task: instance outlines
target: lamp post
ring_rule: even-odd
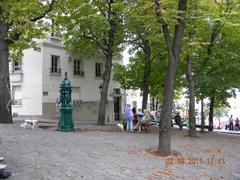
[[[103,85],[102,82],[99,86],[99,89],[101,95],[103,89]]]

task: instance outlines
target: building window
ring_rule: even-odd
[[[22,89],[21,85],[16,85],[12,86],[12,105],[22,105]]]
[[[114,88],[113,90],[113,94],[121,94],[121,92],[119,88]]]
[[[22,70],[22,61],[12,61],[12,72],[21,72]]]
[[[61,74],[60,63],[60,56],[52,55],[51,58],[51,62],[50,73]]]
[[[73,71],[74,75],[84,76],[83,65],[83,61],[79,60],[74,60],[74,73]]]
[[[95,76],[98,77],[102,77],[103,71],[103,64],[101,63],[96,63],[95,66]]]

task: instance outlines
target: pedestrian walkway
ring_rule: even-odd
[[[196,179],[200,180],[211,179],[231,179],[236,180],[240,179],[239,171],[240,161],[239,163],[240,136],[231,136],[223,134],[211,133],[199,133],[199,138],[194,138],[186,136],[188,131],[172,128],[172,155],[168,157],[164,158],[154,155],[156,151],[159,141],[158,134],[154,132],[146,133],[129,133],[118,131],[88,131],[62,132],[49,129],[47,130],[39,128],[35,130],[22,128],[16,123],[14,124],[0,124],[0,143],[1,141],[0,155],[4,155],[9,169],[12,173],[11,180],[56,179],[73,180],[84,179],[88,180],[92,179],[127,180],[136,179],[140,180],[151,179]],[[93,128],[114,127],[109,125],[105,126],[87,125],[86,126]]]
[[[117,125],[118,121],[107,122],[106,121],[105,126],[96,126],[97,122],[91,121],[73,121],[75,130],[84,131],[97,131],[95,130],[104,131],[117,131]],[[37,117],[28,118],[28,119],[37,119],[39,123],[39,125],[38,126],[43,129],[57,129],[58,125],[58,120],[56,119],[45,119]],[[240,131],[232,131],[223,129],[219,130],[220,129],[214,129],[213,132],[222,133],[233,135],[240,135]],[[27,118],[19,117],[14,117],[13,121],[15,122],[13,123],[19,124],[23,122]],[[179,129],[179,126],[175,125],[173,125],[174,128]],[[182,128],[186,130],[189,128],[185,126]],[[156,126],[151,127],[154,129],[155,129],[159,128]],[[198,128],[196,129],[199,131],[202,129]]]
[[[117,125],[118,121],[107,122],[106,121],[105,126],[97,126],[97,122],[91,121],[73,121],[74,123],[74,129],[77,131],[97,131],[97,130],[102,131],[117,131]],[[44,129],[51,129],[56,130],[58,127],[58,120],[56,119],[45,119],[37,117],[28,118],[18,117],[16,118],[13,119],[13,120],[15,124],[19,124],[23,122],[25,118],[26,119],[34,119],[38,120],[38,127]]]

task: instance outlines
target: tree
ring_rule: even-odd
[[[61,29],[63,33],[64,41],[67,49],[75,56],[84,55],[92,56],[93,54],[102,53],[105,57],[105,69],[103,75],[103,90],[102,88],[97,125],[105,125],[105,115],[107,100],[108,89],[111,75],[112,67],[112,61],[114,56],[117,56],[122,49],[121,43],[123,42],[123,38],[124,34],[123,29],[123,18],[124,14],[123,9],[124,5],[122,1],[118,0],[99,1],[95,0],[90,1],[86,0],[59,0],[59,7],[56,18],[56,22]]]
[[[203,42],[202,37],[202,32],[204,32],[203,28],[204,29],[206,25],[206,20],[209,13],[208,8],[205,6],[210,6],[204,1],[200,2],[195,0],[189,0],[189,10],[187,14],[186,20],[188,25],[186,28],[186,32],[187,36],[185,38],[183,50],[185,55],[184,59],[186,60],[186,70],[187,92],[189,100],[189,130],[188,135],[192,137],[196,137],[196,128],[195,107],[195,80],[196,76],[195,71],[194,61],[199,48],[203,48],[202,46]]]
[[[42,30],[36,22],[44,17],[47,13],[51,11],[56,0],[47,1],[49,0],[38,1],[38,0],[29,1],[25,0],[19,1],[15,0],[11,1],[3,0],[0,3],[0,66],[0,119],[0,123],[12,123],[11,97],[10,83],[9,76],[9,60],[10,50],[16,55],[21,55],[22,50],[31,46],[34,44],[32,38],[40,35]]]
[[[167,55],[166,50],[164,47],[164,40],[163,35],[158,33],[161,29],[158,24],[155,23],[155,15],[153,12],[152,0],[128,0],[128,5],[126,19],[126,36],[125,38],[126,44],[131,44],[130,53],[134,53],[134,57],[130,59],[130,62],[125,71],[120,71],[114,74],[115,76],[124,87],[123,83],[127,83],[126,87],[131,88],[137,89],[139,88],[142,92],[143,98],[142,105],[142,109],[146,109],[149,93],[152,98],[162,99],[163,95],[163,82],[166,66],[166,57]],[[119,70],[123,69],[121,66]]]
[[[202,39],[205,39],[205,42],[208,42],[205,48],[200,48],[196,53],[197,55],[195,67],[198,97],[205,98],[203,97],[208,97],[210,101],[209,122],[209,130],[212,131],[213,129],[213,115],[215,103],[216,104],[222,103],[225,104],[227,98],[234,95],[230,89],[239,87],[239,80],[237,75],[236,77],[238,66],[238,62],[237,60],[239,56],[238,50],[239,42],[235,39],[239,39],[239,35],[237,32],[237,27],[240,25],[235,13],[239,11],[238,2],[236,1],[215,1],[207,4],[211,7],[207,16],[206,20],[208,35],[202,33]]]
[[[150,1],[144,1],[140,0],[136,1],[129,0],[128,2],[127,0],[128,6],[126,18],[126,42],[131,45],[131,51],[135,51],[136,54],[140,57],[144,59],[144,61],[141,61],[142,59],[135,58],[135,60],[140,60],[143,64],[142,71],[141,68],[139,73],[143,73],[142,80],[142,86],[139,88],[143,91],[142,109],[146,109],[148,100],[148,97],[150,89],[150,84],[149,84],[151,72],[151,51],[153,44],[151,36],[155,35],[154,30],[154,28],[148,23],[153,21],[154,17],[148,5]],[[133,65],[132,68],[134,68]]]
[[[139,89],[144,92],[145,83],[144,78],[145,61],[145,57],[144,52],[140,51],[137,51],[134,57],[130,58],[129,64],[126,66],[115,64],[114,70],[114,79],[118,81],[121,85],[122,88],[127,89]],[[163,95],[164,79],[164,75],[166,67],[166,54],[164,50],[163,51],[163,46],[153,46],[153,52],[151,58],[150,64],[151,68],[151,72],[148,78],[149,89],[149,93],[151,97],[158,99],[157,103],[159,103],[159,100],[162,100]],[[154,56],[155,52],[154,51],[157,53],[161,52],[161,56],[159,57]],[[147,108],[143,105],[142,104],[143,108]]]
[[[173,37],[173,42],[171,42],[169,27],[166,20],[163,17],[162,13],[163,9],[161,7],[161,0],[155,0],[155,11],[157,22],[161,25],[165,40],[166,46],[168,53],[168,58],[169,62],[165,79],[164,88],[164,95],[163,104],[161,112],[161,116],[159,138],[159,145],[158,150],[159,154],[163,156],[167,156],[170,154],[171,136],[171,130],[170,132],[171,125],[171,121],[173,101],[173,85],[176,74],[177,66],[180,59],[181,45],[184,33],[185,22],[184,20],[187,8],[187,0],[178,0],[178,7],[177,22],[175,26],[175,29]]]

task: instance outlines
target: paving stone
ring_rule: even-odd
[[[53,129],[40,129],[35,130],[22,128],[17,124],[0,124],[0,135],[1,139],[0,150],[0,156],[4,157],[4,163],[8,165],[8,169],[14,174],[8,179],[19,180],[66,180],[75,180],[82,179],[91,180],[95,179],[100,180],[115,180],[122,179],[127,180],[135,179],[139,180],[146,179],[220,179],[239,179],[239,166],[240,158],[239,154],[240,144],[240,136],[232,136],[224,134],[210,133],[199,134],[198,138],[194,139],[186,136],[188,132],[185,130],[181,131],[177,129],[172,129],[172,149],[178,154],[185,158],[185,163],[180,165],[175,158],[173,163],[167,166],[166,159],[149,154],[147,150],[152,149],[156,149],[158,145],[158,134],[155,128],[149,133],[132,133],[120,132],[113,126],[101,127],[94,125],[80,125],[85,131],[65,132],[60,132]],[[198,164],[191,164],[189,159],[194,157],[198,159]],[[217,162],[222,157],[226,163],[221,165]],[[209,163],[211,157],[215,158],[213,164]],[[203,160],[200,164],[200,158]],[[171,157],[176,158],[176,156]]]

